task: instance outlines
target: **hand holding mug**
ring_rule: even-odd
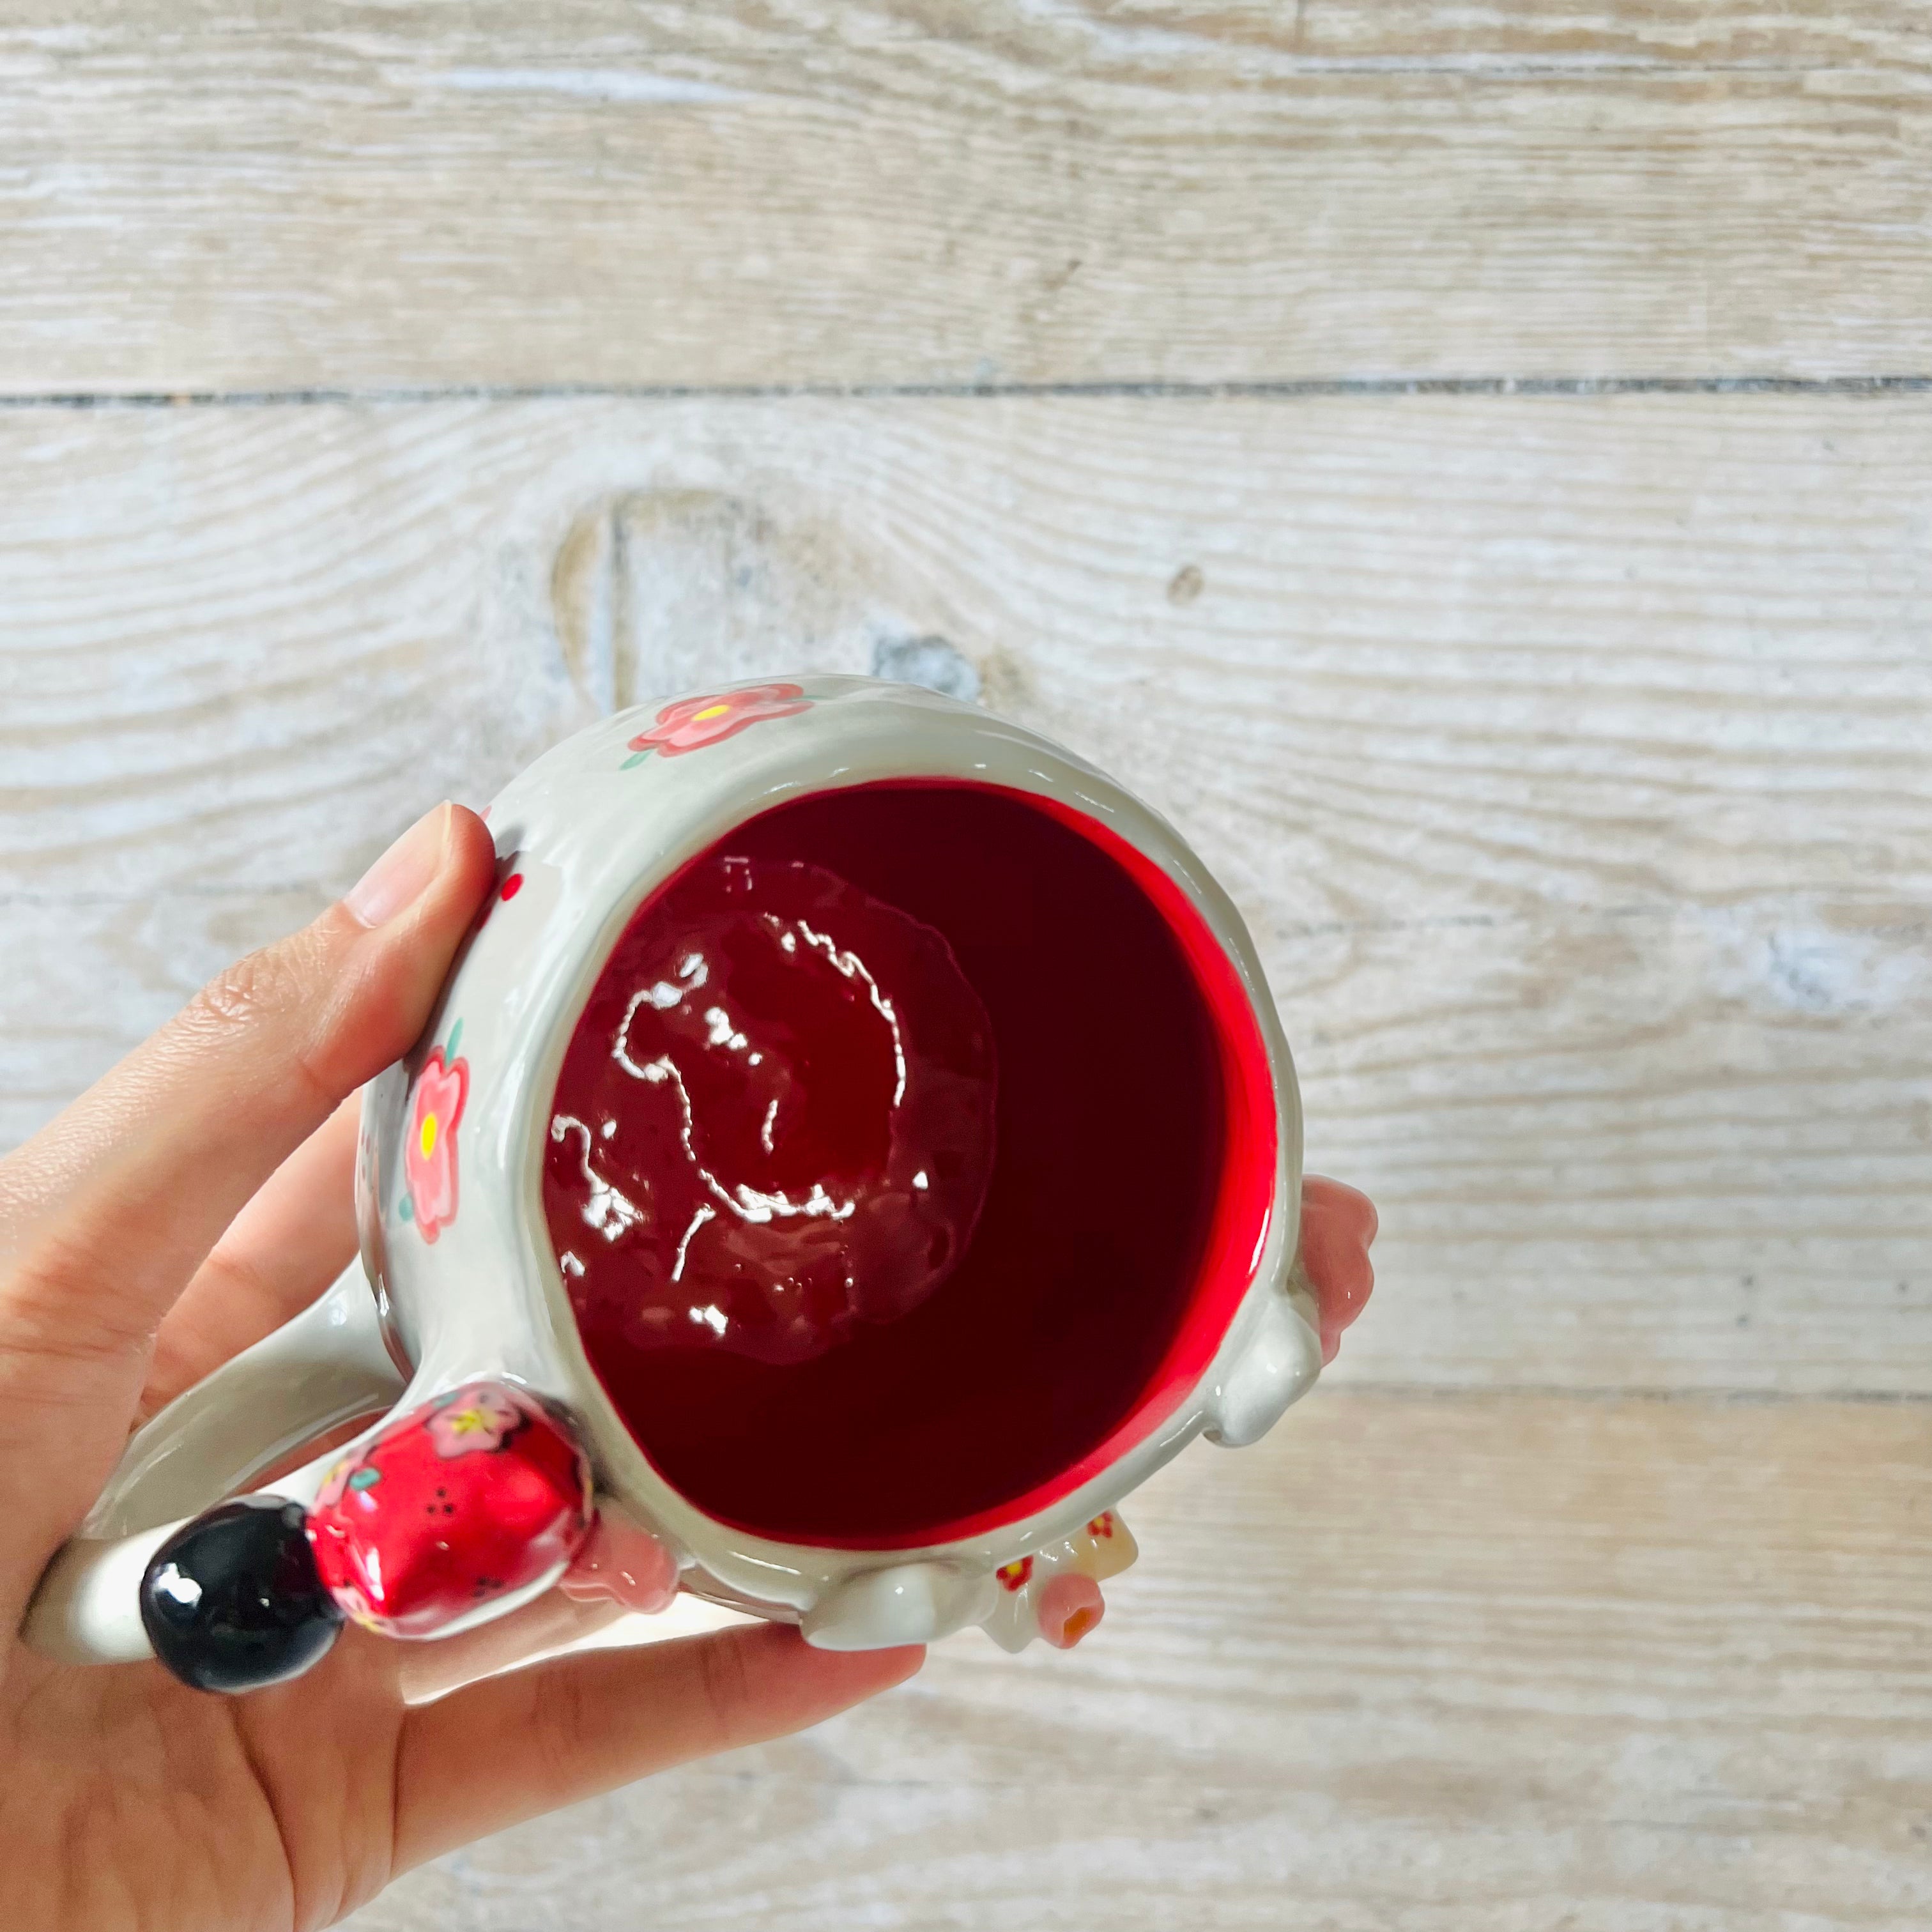
[[[9,1635],[1,1656],[0,1924],[99,1932],[322,1926],[356,1907],[400,1871],[470,1838],[680,1761],[806,1726],[908,1676],[921,1660],[916,1649],[843,1656],[812,1651],[790,1630],[759,1625],[632,1650],[602,1650],[470,1682],[599,1627],[616,1607],[556,1594],[503,1621],[435,1645],[403,1646],[350,1631],[309,1676],[236,1701],[188,1688],[154,1662],[91,1669],[55,1661]],[[489,832],[472,814],[443,806],[407,832],[356,891],[307,928],[221,974],[183,1013],[0,1166],[0,1628],[14,1632],[47,1559],[82,1522],[136,1424],[312,1302],[354,1256],[355,1092],[415,1040],[494,878]],[[585,1587],[623,1586],[625,1552],[597,1543],[582,1556]]]
[[[922,1642],[974,1622],[1007,1647],[1078,1641],[1100,1617],[1100,1584],[1133,1555],[1113,1503],[1196,1434],[1251,1442],[1310,1384],[1367,1297],[1374,1212],[1353,1190],[1302,1175],[1294,1073],[1245,928],[1170,826],[1058,747],[926,694],[835,680],[723,692],[596,728],[538,763],[478,820],[447,806],[414,827],[340,907],[230,973],[0,1170],[0,1598],[39,1649],[10,1647],[0,1713],[21,1771],[0,1804],[21,1886],[146,1886],[157,1922],[206,1923],[207,1900],[248,1900],[241,1916],[323,1923],[409,1864],[466,1836],[685,1756],[808,1723],[916,1669]],[[758,916],[850,995],[832,1084],[750,994],[702,990],[716,958],[693,950],[639,976],[680,890],[734,865],[781,893]],[[717,1055],[795,1057],[753,1082],[765,1154],[870,1133],[864,1109],[911,1118],[925,1054],[955,1102],[998,1061],[997,1121],[909,1142],[982,1166],[968,1210],[934,1210],[938,1170],[880,1151],[870,1196],[778,1175],[704,1094]],[[680,1586],[800,1625],[548,1664],[409,1706],[631,1609],[657,1608]],[[866,964],[922,947],[936,934],[983,1020],[986,1048],[938,1047]],[[926,1270],[826,1271],[823,1228],[859,1222],[874,1239],[932,1238]],[[188,1685],[270,1688],[235,1707],[184,1688],[145,1659],[152,1648]],[[606,1263],[646,1223],[646,1195],[662,1210],[627,1276]],[[640,1111],[596,1112],[611,1064]],[[431,1645],[336,1639],[344,1618]],[[84,1829],[105,1834],[84,1870],[56,1852]],[[782,1252],[791,1273],[747,1275],[746,1258]],[[102,1775],[122,1780],[127,1803],[94,1804]]]
[[[396,1637],[452,1636],[532,1601],[561,1580],[602,1518],[601,1548],[652,1538],[687,1589],[790,1623],[828,1650],[922,1643],[976,1623],[1006,1648],[1077,1639],[1101,1614],[1099,1584],[1134,1557],[1114,1504],[1198,1434],[1231,1447],[1254,1442],[1312,1384],[1366,1288],[1366,1207],[1321,1194],[1304,1244],[1299,1091],[1274,1005],[1240,917],[1172,826],[1072,753],[969,705],[876,680],[820,678],[734,688],[605,722],[550,751],[492,802],[495,889],[412,1048],[368,1088],[357,1183],[363,1266],[284,1330],[225,1366],[142,1430],[38,1592],[28,1634],[58,1656],[162,1659],[206,1688],[247,1689],[312,1664],[342,1615]],[[271,1498],[208,1508],[280,1465]],[[368,1424],[344,1451],[318,1448],[352,1418]]]

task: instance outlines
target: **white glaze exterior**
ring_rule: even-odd
[[[483,1377],[503,1378],[560,1402],[577,1418],[604,1504],[615,1503],[672,1547],[692,1589],[802,1627],[814,1645],[849,1649],[928,1640],[975,1622],[1011,1648],[1034,1631],[995,1572],[1022,1558],[1102,1576],[1128,1559],[1095,1545],[1085,1528],[1201,1432],[1233,1446],[1255,1441],[1316,1378],[1322,1364],[1312,1297],[1297,1264],[1302,1124],[1292,1062],[1248,933],[1233,906],[1171,826],[1084,761],[1047,740],[970,706],[905,685],[809,675],[798,677],[809,708],[758,719],[730,736],[676,756],[632,757],[629,743],[657,715],[652,705],[613,716],[554,748],[507,786],[488,811],[500,862],[514,860],[523,888],[492,909],[456,965],[422,1042],[366,1092],[357,1193],[364,1260],[396,1350],[413,1366],[403,1406]],[[921,1549],[863,1551],[776,1543],[718,1524],[659,1478],[602,1392],[587,1364],[546,1230],[539,1192],[552,1090],[574,1025],[609,951],[638,905],[680,867],[748,818],[813,791],[902,778],[959,778],[1052,798],[1101,823],[1145,853],[1185,891],[1235,967],[1252,1004],[1273,1070],[1279,1150],[1271,1216],[1250,1286],[1206,1374],[1163,1424],[1090,1481],[1051,1508],[979,1538]],[[403,1149],[415,1076],[458,1023],[470,1082],[458,1127],[458,1208],[430,1242],[399,1210],[406,1196]],[[68,1654],[128,1654],[127,1623],[84,1614],[111,1544],[74,1546],[42,1588],[38,1621]],[[152,1525],[153,1512],[103,1502],[86,1534],[110,1538]],[[251,1351],[184,1399],[202,1414],[249,1378]],[[278,1493],[310,1502],[339,1448],[274,1485]],[[368,1322],[340,1331],[344,1376],[369,1374]],[[175,1437],[177,1404],[142,1432],[150,1463]],[[124,1463],[112,1497],[136,1475]],[[500,1615],[529,1592],[481,1613]]]

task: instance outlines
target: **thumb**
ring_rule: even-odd
[[[412,826],[351,892],[304,928],[233,965],[0,1169],[0,1391],[22,1400],[0,1400],[0,1468],[35,1469],[38,1501],[7,1497],[14,1485],[0,1472],[0,1508],[16,1499],[31,1517],[85,1505],[108,1470],[133,1414],[156,1325],[219,1235],[262,1181],[349,1094],[404,1052],[420,1031],[494,868],[490,833],[472,813],[445,804]],[[59,1443],[8,1439],[59,1418]]]

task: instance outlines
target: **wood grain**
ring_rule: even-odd
[[[1829,0],[1799,0],[1783,5],[1708,4],[1707,0],[1632,0],[1632,4],[1602,4],[1602,0],[1490,0],[1481,5],[1458,0],[1302,0],[1287,8],[1268,2],[1168,5],[1162,0],[1106,0],[1096,11],[1105,20],[1259,44],[1305,59],[1439,64],[1463,68],[1736,67],[1814,71],[1824,68],[1924,68],[1928,52],[1928,20],[1910,1],[1864,0],[1850,8]]]
[[[1929,404],[1907,399],[1628,397],[869,404],[591,401],[13,415],[0,420],[0,724],[4,1126],[23,1132],[232,956],[318,907],[433,796],[475,801],[578,719],[654,692],[797,664],[864,670],[881,641],[938,634],[976,668],[989,702],[1086,750],[1172,814],[1225,878],[1255,926],[1306,1082],[1310,1162],[1367,1185],[1384,1207],[1381,1300],[1352,1340],[1344,1376],[1431,1385],[1922,1392],[1932,1388],[1925,1245],[1932,1187],[1932,836]]]
[[[726,0],[408,4],[24,0],[0,24],[0,1142],[27,1133],[230,958],[308,916],[433,796],[476,802],[577,723],[662,690],[797,664],[863,670],[932,639],[994,706],[1088,751],[1180,822],[1252,922],[1303,1073],[1311,1163],[1367,1185],[1383,1208],[1378,1295],[1318,1394],[1256,1450],[1191,1451],[1128,1507],[1145,1554],[1078,1653],[1007,1660],[975,1636],[949,1642],[908,1690],[800,1739],[681,1772],[440,1861],[356,1916],[356,1932],[903,1927],[1361,1932],[1917,1932],[1932,1918],[1932,31],[1920,0]],[[1918,379],[1874,394],[1504,393],[1878,377]]]
[[[1268,965],[1299,1054],[1312,1167],[1361,1183],[1381,1204],[1378,1298],[1337,1372],[1343,1379],[1440,1385],[1925,1392],[1932,1388],[1932,1286],[1924,1262],[1932,1213],[1932,1010],[1922,928],[1906,935],[1818,929],[1809,938],[1821,972],[1857,971],[1885,994],[1876,1012],[1844,986],[1838,1011],[1791,1006],[1776,974],[1783,933],[1704,916],[1550,916],[1330,935],[1272,948]],[[320,892],[164,893],[149,900],[8,903],[0,1070],[9,1098],[0,1120],[26,1130],[177,1006],[218,967],[319,909]]]
[[[482,1932],[531,1932],[566,1908],[576,1932],[625,1932],[641,1923],[791,1932],[852,1926],[1321,1928],[1321,1932],[1439,1932],[1478,1924],[1513,1932],[1918,1927],[1932,1911],[1932,1682],[1926,1636],[1932,1584],[1932,1408],[1920,1405],[1414,1397],[1328,1391],[1252,1451],[1191,1450],[1130,1508],[1142,1562],[1111,1589],[1108,1622],[1078,1652],[1006,1660],[975,1635],[945,1644],[910,1688],[804,1738],[682,1772],[502,1837],[410,1878],[350,1922],[360,1932],[460,1923]]]
[[[1932,374],[1925,275],[1932,105],[1921,16],[1903,2],[1844,14],[1798,5],[1329,6],[1081,6],[749,4],[704,9],[595,0],[548,8],[318,7],[124,5],[86,17],[41,0],[0,27],[0,392],[365,391],[488,385],[851,386],[1263,382],[1446,376]]]
[[[1932,884],[1924,730],[1932,682],[1921,633],[1932,602],[1930,399],[1630,397],[881,404],[568,401],[0,416],[10,794],[0,844],[5,880],[127,890],[344,879],[372,836],[434,786],[488,785],[602,704],[794,658],[856,668],[882,637],[940,634],[980,666],[989,702],[1075,741],[1186,820],[1268,934],[1402,920],[1826,898],[1908,918]],[[312,807],[363,780],[360,820]]]

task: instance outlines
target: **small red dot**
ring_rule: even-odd
[[[515,896],[524,884],[524,875],[520,873],[512,873],[503,882],[500,890],[500,899],[506,902]]]

